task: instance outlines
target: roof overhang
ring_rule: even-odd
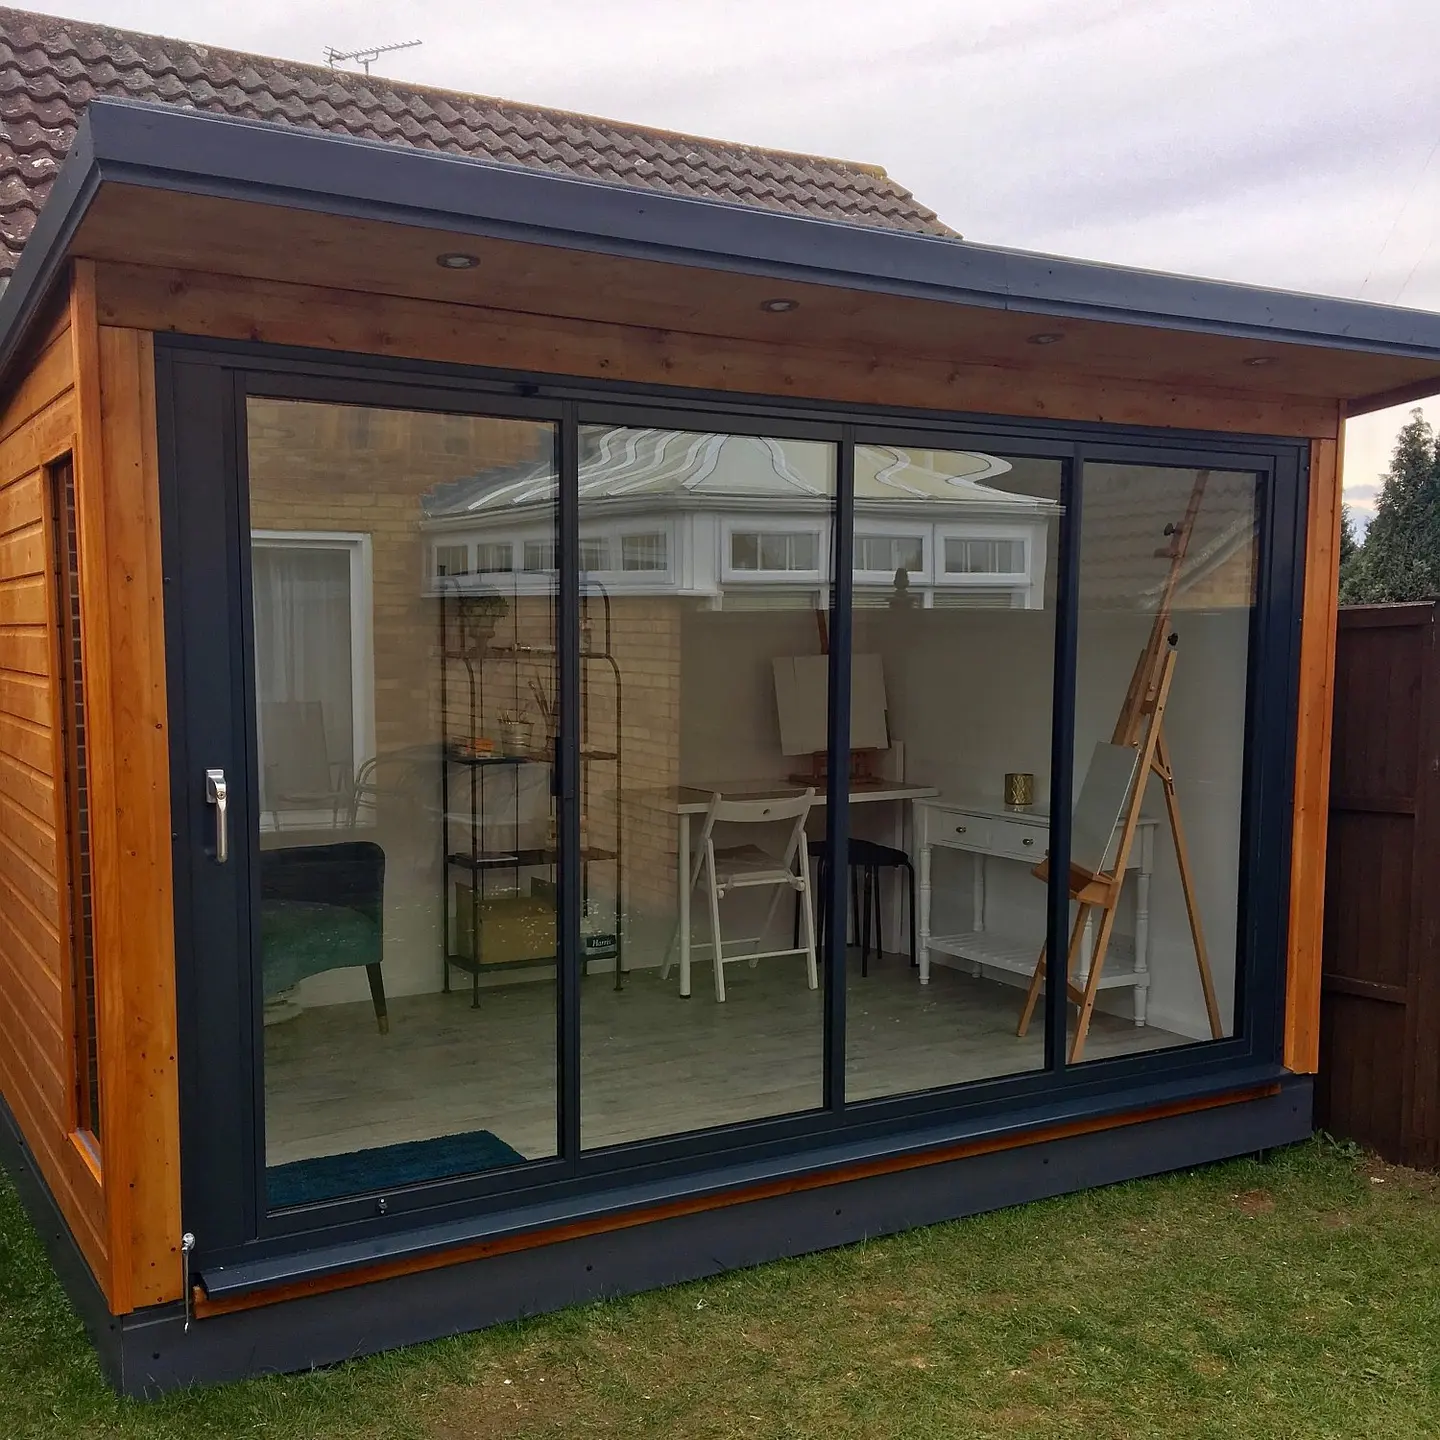
[[[1334,399],[1353,415],[1440,392],[1440,314],[1117,267],[698,199],[285,126],[210,116],[162,104],[97,99],[92,102],[0,305],[0,366],[9,363],[63,263],[74,253],[153,264],[199,264],[221,244],[240,203],[272,217],[302,211],[347,227],[380,226],[413,237],[416,254],[462,236],[489,247],[504,285],[488,297],[478,275],[469,302],[535,309],[513,260],[517,245],[562,258],[524,270],[540,294],[563,265],[578,298],[567,313],[602,320],[615,275],[633,269],[631,292],[654,300],[658,317],[632,315],[630,323],[674,325],[677,313],[692,314],[701,333],[720,333],[739,315],[749,339],[758,325],[811,344],[834,344],[843,332],[876,347],[881,303],[903,312],[904,331],[935,354],[956,358],[952,328],[961,314],[997,363],[1022,363],[1037,320],[1066,329],[1065,362],[1075,374],[1118,375],[1181,386],[1189,376],[1231,391]],[[306,279],[304,246],[285,245],[280,221],[252,229],[274,252],[275,274],[255,278]],[[444,273],[430,256],[396,292],[434,296],[439,285],[463,285],[475,272]],[[799,317],[762,315],[751,300],[778,285],[805,297]],[[731,276],[723,313],[707,316],[696,272]],[[149,235],[136,234],[141,213],[155,218]],[[1174,337],[1158,355],[1155,331]],[[605,266],[584,284],[584,265]]]

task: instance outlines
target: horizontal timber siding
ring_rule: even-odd
[[[76,1094],[68,868],[58,667],[54,550],[46,465],[76,448],[75,336],[67,310],[46,335],[0,408],[0,1088],[83,1254],[104,1289],[109,1286],[109,1249],[104,1192],[93,1161],[75,1137]]]

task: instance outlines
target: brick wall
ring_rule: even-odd
[[[440,735],[440,606],[427,581],[421,499],[430,488],[498,465],[539,458],[552,445],[550,427],[532,422],[253,399],[249,415],[249,473],[252,529],[357,532],[370,536],[372,553],[376,749],[380,754],[437,743]],[[610,601],[610,645],[624,693],[619,717],[624,803],[626,893],[644,938],[663,932],[674,912],[674,821],[632,797],[638,792],[675,785],[679,777],[680,604],[671,597],[621,597]],[[554,600],[511,592],[488,640],[489,659],[476,661],[477,719],[471,726],[468,676],[463,662],[448,667],[448,730],[452,737],[497,733],[502,712],[520,711],[531,723],[534,748],[541,749],[545,731],[531,683],[554,698],[554,657],[532,653],[513,663],[494,654],[500,646],[546,647],[554,644]],[[437,851],[435,835],[411,830],[404,839],[386,839],[395,903],[430,915],[403,930],[408,947],[434,951],[437,873],[424,857]],[[613,751],[617,689],[610,666],[598,661],[585,665],[585,747]],[[588,763],[590,782],[582,812],[584,839],[593,846],[612,848],[617,816],[615,766],[597,757]],[[604,605],[594,597],[587,602],[587,649],[605,647]],[[598,908],[613,900],[613,871],[598,864],[591,869],[591,892]],[[425,977],[439,974],[433,957],[414,966],[413,988],[434,988]],[[509,577],[495,576],[491,590],[505,596]]]

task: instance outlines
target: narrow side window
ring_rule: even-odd
[[[67,455],[46,466],[48,499],[52,521],[55,624],[57,639],[56,710],[63,760],[57,781],[61,789],[67,861],[62,890],[66,898],[67,945],[73,1001],[73,1048],[77,1130],[100,1136],[100,1111],[89,810],[87,737],[73,457]]]

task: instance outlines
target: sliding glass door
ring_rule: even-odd
[[[580,1108],[582,1145],[588,1150],[821,1109],[824,1103],[824,999],[815,889],[828,843],[825,782],[828,646],[838,445],[832,440],[636,423],[580,425],[578,453],[582,708],[581,765],[582,842],[590,856],[612,843],[622,850],[623,949],[609,964],[615,984],[586,983],[581,992]],[[606,865],[587,863],[585,933],[601,929],[612,905]]]
[[[852,794],[849,876],[852,939],[860,963],[851,965],[846,1008],[847,1099],[859,1101],[1045,1069],[1045,1023],[1021,1024],[1028,988],[1046,949],[1051,764],[1061,522],[1068,492],[1063,461],[986,450],[869,443],[856,447],[852,683],[859,699],[884,710],[885,727],[874,763],[886,772],[887,787]]]
[[[1267,1051],[1283,905],[1286,700],[1293,638],[1266,563],[1298,484],[1277,458],[1030,433],[725,409],[644,409],[608,396],[519,395],[499,382],[296,368],[176,346],[162,353],[172,665],[182,1032],[186,1035],[187,1212],[204,1224],[206,1255],[237,1256],[319,1227],[347,1235],[707,1164],[1023,1107]],[[1147,741],[1158,704],[1164,744]]]
[[[1173,466],[1097,459],[1085,465],[1076,616],[1077,673],[1074,754],[1078,802],[1071,861],[1094,880],[1078,886],[1073,922],[1075,1000],[1067,1009],[1067,1057],[1071,1063],[1094,1062],[1122,1049],[1151,1052],[1236,1034],[1247,772],[1253,761],[1247,741],[1264,480],[1257,473],[1209,465]]]

